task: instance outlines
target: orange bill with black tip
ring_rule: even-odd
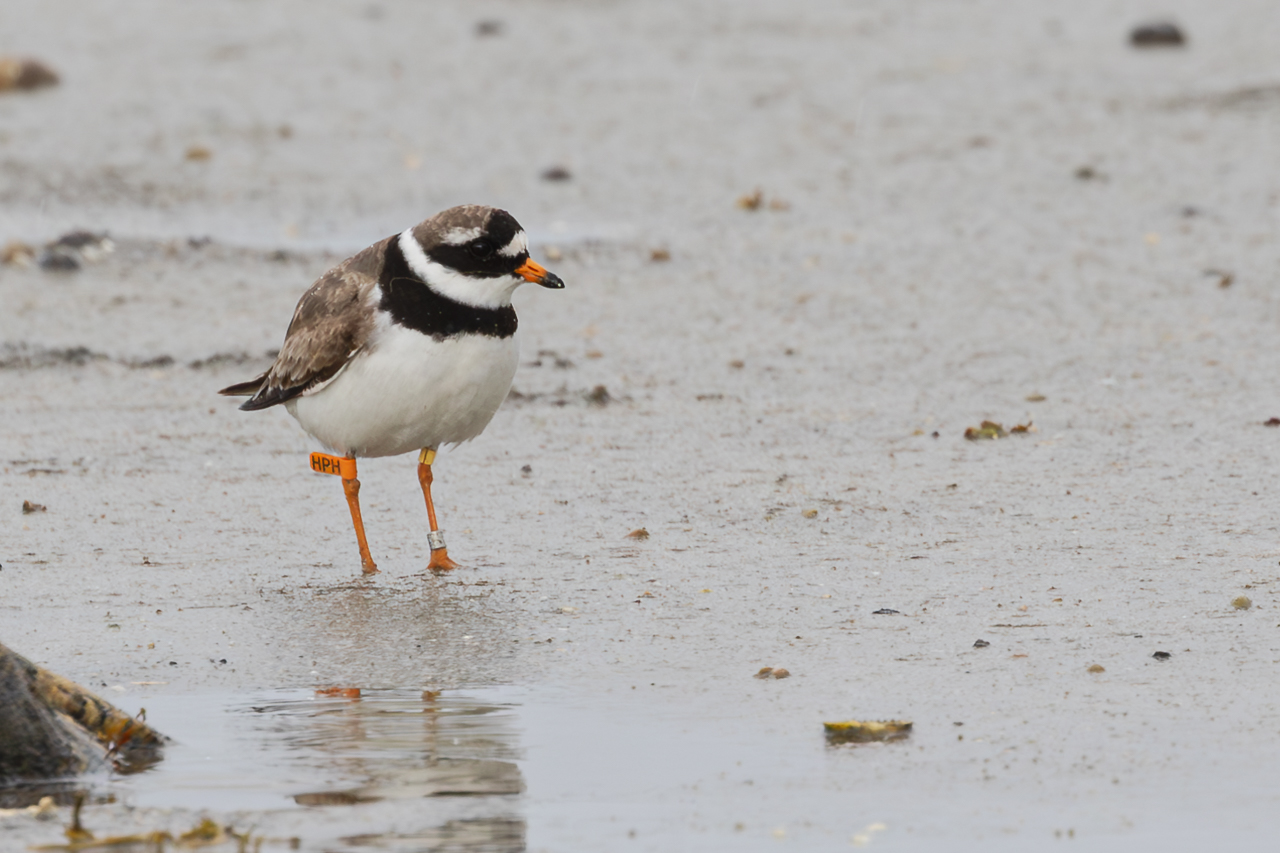
[[[550,272],[532,259],[527,259],[522,265],[515,270],[515,274],[519,275],[527,281],[539,284],[547,288],[558,289],[564,288],[564,282],[556,275]]]

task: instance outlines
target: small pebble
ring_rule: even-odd
[[[58,75],[50,68],[37,60],[10,58],[0,58],[0,91],[11,90],[31,90],[43,87],[57,85],[59,81]]]
[[[77,253],[60,249],[49,249],[42,254],[39,260],[39,266],[43,269],[49,271],[72,271],[77,270],[82,266]]]
[[[552,182],[563,182],[571,180],[572,176],[568,169],[562,166],[557,165],[546,169],[541,173],[541,179]]]
[[[626,538],[637,540],[646,540],[650,538],[650,535],[646,528],[642,527],[633,530],[626,535]]]
[[[1252,607],[1252,602],[1250,598],[1244,595],[1242,595],[1237,597],[1231,602],[1234,609],[1239,610],[1246,610]]]
[[[973,647],[976,648],[986,648],[990,646],[989,642],[983,639],[979,639],[974,642]]]
[[[1093,664],[1086,669],[1090,673],[1101,673],[1105,672],[1105,668],[1102,666],[1097,664]]]
[[[22,508],[22,514],[31,514],[39,512],[45,512],[47,508],[43,505],[34,503],[28,500],[24,500]]]
[[[1176,47],[1185,46],[1186,38],[1181,29],[1174,23],[1165,21],[1140,24],[1132,29],[1130,36],[1130,42],[1133,46],[1142,48],[1159,47]]]
[[[1164,651],[1155,651],[1152,656],[1155,659],[1159,661],[1165,661],[1169,660],[1173,656],[1169,653]]]

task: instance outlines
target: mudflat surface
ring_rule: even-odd
[[[747,3],[76,3],[10,0],[0,21],[0,53],[38,55],[63,75],[57,88],[0,95],[0,239],[41,244],[74,227],[110,232],[117,250],[73,273],[0,265],[0,640],[24,655],[95,690],[177,738],[170,760],[142,777],[97,780],[85,822],[99,833],[189,828],[202,812],[314,850],[488,850],[1021,849],[1060,841],[1089,849],[1271,849],[1280,821],[1280,612],[1275,471],[1280,467],[1277,324],[1280,92],[1274,3],[1181,1],[1167,6],[1190,37],[1186,48],[1137,51],[1126,43],[1146,4],[1087,2],[1061,8],[989,2]],[[337,259],[448,205],[481,201],[511,210],[568,289],[517,294],[524,353],[512,396],[480,439],[440,455],[435,493],[458,573],[426,574],[426,524],[412,456],[361,462],[362,504],[380,576],[363,580],[339,482],[307,470],[311,442],[284,412],[241,413],[215,390],[265,368],[302,290]],[[905,742],[827,747],[823,720],[912,719]],[[0,833],[20,844],[57,842],[61,824],[0,816]],[[984,419],[1033,429],[996,441],[965,440]],[[360,703],[311,698],[330,686],[364,688]],[[786,667],[786,680],[752,679],[761,666]]]

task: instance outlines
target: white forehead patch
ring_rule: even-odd
[[[517,232],[509,243],[505,246],[498,250],[498,254],[509,257],[516,257],[528,251],[526,233],[522,230]]]
[[[443,234],[443,241],[447,244],[455,246],[461,246],[481,236],[482,232],[479,227],[467,228],[456,227]]]

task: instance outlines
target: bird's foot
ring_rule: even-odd
[[[368,556],[362,556],[362,574],[369,575],[380,573],[380,571],[377,567],[372,558]]]
[[[427,568],[432,571],[449,571],[459,568],[458,564],[449,557],[446,548],[441,548],[432,551],[429,563]]]

